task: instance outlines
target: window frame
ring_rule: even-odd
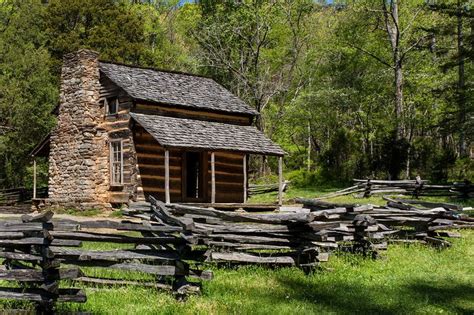
[[[117,97],[111,97],[109,98],[105,98],[104,101],[105,113],[107,117],[110,116],[114,116],[118,115],[119,109],[119,101]],[[115,105],[115,112],[113,113],[110,112],[110,104],[111,104],[114,103]]]
[[[121,186],[124,184],[123,159],[123,139],[113,139],[115,140],[110,140],[109,148],[110,174],[110,185],[113,186]],[[115,177],[116,173],[115,172],[115,165],[119,163],[120,169],[120,181],[117,181]],[[114,145],[115,145],[118,144],[119,152],[119,159],[117,162],[115,159],[115,154]]]

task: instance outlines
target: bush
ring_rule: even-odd
[[[469,158],[466,158],[462,159],[457,159],[454,165],[449,171],[448,175],[449,181],[462,181],[467,179],[468,180],[472,182],[474,182],[474,160],[473,160]]]

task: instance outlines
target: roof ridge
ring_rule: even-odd
[[[174,70],[170,70],[158,68],[142,66],[132,65],[118,62],[114,62],[103,60],[99,60],[100,63],[104,63],[122,66],[126,66],[126,67],[139,69],[150,70],[160,72],[175,74],[184,75],[195,77],[199,77],[209,79],[219,84],[217,81],[216,81],[211,77],[199,74],[192,73]]]

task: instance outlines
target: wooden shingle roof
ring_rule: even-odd
[[[112,63],[100,62],[99,66],[101,71],[106,76],[133,98],[138,100],[205,110],[223,112],[251,115],[258,115],[257,111],[212,79],[195,75],[180,73],[162,71],[151,69],[135,67]]]
[[[282,156],[286,153],[276,144],[269,139],[261,132],[254,127],[189,119],[169,117],[136,113],[131,113],[132,118],[157,140],[159,144],[165,147],[176,148],[183,148],[203,150],[217,150],[236,151],[248,153],[259,154]]]

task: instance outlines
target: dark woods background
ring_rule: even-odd
[[[0,0],[0,187],[29,186],[31,179],[31,163],[28,153],[54,126],[52,110],[58,103],[60,66],[63,54],[85,47],[100,51],[102,59],[139,65],[198,73],[213,77],[262,113],[255,125],[284,147],[289,154],[285,162],[289,177],[301,184],[324,182],[344,183],[354,177],[411,178],[417,174],[437,182],[468,179],[473,180],[474,168],[472,158],[474,125],[473,110],[474,8],[469,0],[428,1],[424,0],[379,0],[337,1],[283,0],[200,1],[182,4],[178,1],[50,0]],[[274,161],[256,159],[253,163],[254,174],[270,174]],[[40,166],[44,185],[46,181],[47,164],[45,160]]]

